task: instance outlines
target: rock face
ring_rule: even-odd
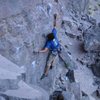
[[[19,67],[8,60],[2,56],[0,54],[0,66],[1,64],[0,71],[0,89],[1,91],[5,91],[9,89],[17,89],[18,88],[18,84],[17,86],[19,79],[20,81],[21,74],[22,72],[20,71],[22,71]]]
[[[49,96],[51,96],[50,100],[56,100],[52,98],[56,95],[55,91],[59,92],[64,96],[65,100],[95,100],[95,97],[93,97],[93,93],[100,90],[96,88],[99,86],[94,80],[94,75],[98,76],[100,77],[100,27],[99,23],[100,13],[100,1],[98,0],[41,0],[0,0],[0,58],[0,100],[49,100]],[[44,47],[46,40],[46,35],[52,31],[53,25],[53,15],[57,12],[57,32],[58,30],[57,36],[62,46],[62,53],[58,55],[52,65],[52,67],[49,72],[47,77],[42,80],[39,79],[43,73],[46,64],[48,53],[40,53],[32,52],[39,50]],[[86,67],[91,67],[94,73],[93,76],[91,69]],[[56,97],[57,99],[57,94]]]
[[[20,68],[16,65],[8,60],[2,56],[0,54],[0,66],[1,64],[0,71],[0,92],[1,90],[0,95],[2,96],[5,97],[6,100],[16,100],[14,99],[22,100],[26,100],[24,99],[31,100],[49,100],[49,97],[47,93],[41,88],[36,86],[32,87],[28,85],[23,81],[22,82],[23,77],[22,79],[23,75],[22,74],[26,72],[24,70]],[[3,98],[1,97],[1,100],[3,100]]]
[[[7,95],[7,99],[8,98],[11,100],[19,99],[20,100],[26,100],[24,99],[31,100],[49,100],[49,98],[47,97],[49,97],[47,93],[42,89],[38,87],[36,87],[34,86],[33,88],[27,85],[25,82],[21,81],[18,83],[19,88],[15,90],[9,90],[3,93],[3,95]]]
[[[99,39],[100,35],[99,32],[100,34],[100,27],[98,26],[94,26],[96,27],[90,28],[90,29],[85,32],[87,33],[84,33],[84,39],[85,41],[84,42],[85,50],[89,52],[93,52],[91,51],[96,52],[100,52],[100,37]]]
[[[93,58],[90,59],[94,59],[90,62],[92,62],[91,65],[92,63],[92,68],[95,75],[100,77],[100,69],[99,71],[100,67],[99,69],[100,63],[100,59],[99,55],[100,51],[100,37],[99,39],[100,35],[99,32],[100,34],[100,28],[98,25],[94,27],[89,29],[89,31],[88,29],[84,35],[84,37],[85,43],[84,41],[85,50],[88,51],[89,55]]]

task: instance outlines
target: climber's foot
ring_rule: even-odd
[[[51,69],[54,67],[51,65],[50,68]]]
[[[41,80],[46,77],[48,76],[44,74],[43,74],[40,79]]]

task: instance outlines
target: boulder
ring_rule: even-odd
[[[15,90],[8,90],[4,92],[0,93],[9,100],[49,100],[49,97],[47,92],[41,88],[40,88],[36,86],[32,87],[26,84],[25,82],[21,81],[18,83],[19,88]]]
[[[96,26],[92,28],[91,28],[84,33],[84,47],[86,51],[90,52],[94,51],[92,52],[95,52],[98,51],[96,52],[100,51],[100,38],[99,40],[100,34],[99,35],[100,31],[100,27]]]
[[[62,48],[61,54],[60,52],[59,56],[65,64],[65,67],[71,70],[73,70],[77,69],[77,66],[68,53],[63,49]]]
[[[0,96],[0,100],[6,100],[4,97]]]
[[[17,85],[19,81],[22,77],[22,73],[24,73],[22,69],[18,68],[20,67],[10,61],[4,57],[0,55],[0,91],[5,91],[9,89],[17,89],[18,87],[18,85]]]
[[[93,85],[94,81],[93,74],[91,70],[85,66],[81,66],[83,67],[79,68],[76,70],[74,72],[75,81],[80,83],[80,87],[81,91],[83,91],[86,95],[90,95],[97,90],[97,86]]]
[[[75,95],[71,92],[65,91],[62,93],[64,97],[64,100],[76,100],[75,97]]]
[[[96,75],[98,77],[100,77],[100,59],[99,61],[95,61],[95,63],[96,64],[92,65],[92,70],[95,76]]]
[[[71,90],[71,91],[74,95],[76,100],[80,100],[82,96],[81,91],[80,84],[75,82],[74,82],[72,83],[71,84],[71,88],[70,86]]]
[[[94,97],[90,96],[83,96],[81,100],[96,100]]]

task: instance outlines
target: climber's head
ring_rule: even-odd
[[[50,41],[54,39],[54,37],[53,33],[49,33],[47,36],[48,40]]]

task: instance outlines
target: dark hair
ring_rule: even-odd
[[[57,100],[64,100],[64,98],[62,94],[60,94],[57,96]]]
[[[53,40],[54,38],[54,37],[53,33],[49,33],[47,36],[48,41],[49,40]]]

